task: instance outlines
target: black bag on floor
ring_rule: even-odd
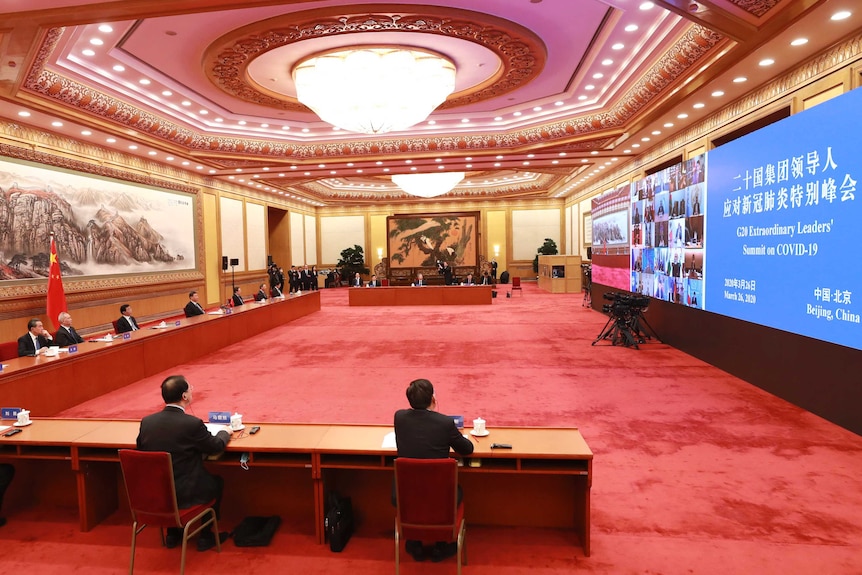
[[[504,284],[508,284],[509,283],[510,275],[508,271],[503,271],[501,275],[500,276],[500,283]]]
[[[239,547],[247,547],[268,546],[280,524],[281,520],[279,516],[250,516],[243,519],[233,532],[234,544]]]
[[[353,517],[351,501],[350,497],[340,497],[337,493],[331,492],[328,497],[328,509],[325,516],[325,520],[324,529],[326,537],[328,538],[331,551],[336,552],[342,551],[352,534],[353,528]]]

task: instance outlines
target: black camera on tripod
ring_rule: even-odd
[[[637,315],[645,311],[649,304],[649,297],[637,294],[627,294],[619,292],[604,292],[603,298],[613,303],[602,305],[602,311],[606,313],[611,313],[617,316]]]
[[[607,323],[592,345],[596,345],[599,341],[607,339],[614,345],[632,346],[638,349],[638,344],[652,338],[646,330],[654,332],[643,317],[643,313],[649,305],[650,297],[642,295],[617,292],[605,292],[602,297],[612,303],[603,304],[602,311],[610,316]]]

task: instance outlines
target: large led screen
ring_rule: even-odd
[[[720,147],[709,153],[709,188],[706,235],[709,241],[705,297],[706,310],[862,350],[862,258],[856,248],[862,229],[862,198],[858,199],[857,182],[862,172],[862,90],[855,90]]]

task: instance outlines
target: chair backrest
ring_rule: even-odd
[[[112,323],[114,330],[115,333],[119,333],[118,324],[118,320],[112,320]]]
[[[517,276],[511,278],[512,280],[512,287],[515,288],[520,288],[521,286],[521,278]]]
[[[9,342],[4,342],[0,343],[0,361],[5,360],[9,360],[18,357],[18,345],[17,341],[11,341]]]
[[[153,451],[142,451],[122,449],[119,453],[121,467],[131,510],[134,520],[143,524],[167,527],[182,527],[177,504],[171,456],[169,452]]]
[[[381,287],[389,287],[390,283],[388,278],[383,278],[381,281]]]
[[[456,539],[458,531],[457,518],[457,461],[453,459],[416,459],[399,457],[395,461],[396,501],[396,523],[404,538],[414,540],[449,541]]]

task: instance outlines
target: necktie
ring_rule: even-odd
[[[41,347],[39,342],[38,337],[36,338],[34,338],[34,342],[35,350],[37,350],[37,352],[40,348]]]

